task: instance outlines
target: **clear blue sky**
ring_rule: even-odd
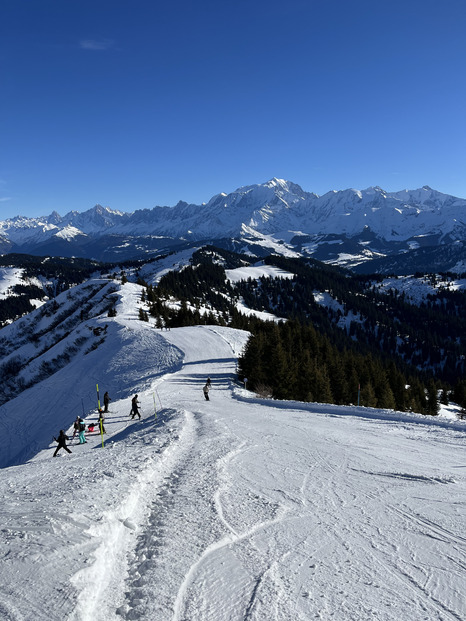
[[[426,185],[466,199],[466,0],[194,0],[2,0],[0,10],[0,216],[64,214],[71,210],[85,211],[98,203],[124,211],[185,202],[202,203],[217,193],[279,177],[299,183],[305,190],[322,194],[330,190],[378,185],[389,191]]]

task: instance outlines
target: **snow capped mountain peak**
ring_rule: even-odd
[[[288,185],[287,181],[274,177],[269,181],[264,184],[264,185],[271,188],[277,187],[283,189],[288,190]]]
[[[79,236],[85,235],[78,229],[72,225],[68,225],[63,228],[56,233],[54,237],[63,239],[67,241],[70,241],[74,239]]]
[[[89,211],[93,211],[95,214],[102,215],[107,211],[108,211],[108,208],[104,208],[102,205],[98,204],[97,204]]]
[[[28,252],[63,230],[63,238],[70,240],[73,236],[86,235],[97,244],[97,240],[103,236],[148,237],[185,241],[187,237],[193,241],[212,240],[229,238],[244,239],[247,231],[254,231],[256,235],[290,241],[298,230],[301,236],[335,236],[343,240],[363,235],[366,247],[374,237],[388,244],[406,242],[405,251],[412,249],[407,240],[418,242],[420,235],[432,245],[466,238],[466,200],[437,192],[426,185],[419,189],[387,192],[377,185],[363,190],[353,188],[328,192],[321,196],[303,190],[299,185],[284,179],[274,177],[264,183],[240,187],[229,194],[221,192],[202,205],[189,204],[181,200],[176,206],[137,210],[131,213],[116,211],[98,204],[83,213],[72,211],[62,218],[56,211],[47,218],[16,218],[0,222],[0,234],[9,251]],[[141,245],[134,241],[129,243],[136,257]],[[90,253],[90,247],[79,251]],[[402,252],[399,244],[394,251]]]
[[[58,224],[62,222],[62,218],[58,212],[54,210],[47,219],[49,223],[54,224]]]

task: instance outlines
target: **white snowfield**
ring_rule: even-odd
[[[138,287],[124,286],[115,319],[101,319],[110,326],[104,344],[0,408],[2,454],[12,457],[0,475],[0,619],[11,621],[124,621],[305,621],[317,619],[343,621],[458,621],[466,619],[465,595],[466,545],[466,426],[460,421],[360,408],[259,400],[235,383],[235,363],[248,335],[239,331],[209,325],[161,332],[137,318]],[[53,459],[54,442],[47,444],[62,426],[72,436],[72,422],[81,409],[80,391],[93,392],[98,382],[101,400],[106,389],[112,399],[105,423],[104,448],[100,434],[88,434],[85,446],[70,440],[71,456],[62,450]],[[131,396],[139,394],[142,420],[129,418]],[[212,381],[209,402],[204,399],[202,388],[208,375]],[[95,408],[85,412],[88,422],[96,419]],[[31,425],[37,442],[31,442]]]

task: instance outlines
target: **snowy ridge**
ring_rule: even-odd
[[[339,619],[350,621],[409,619],[413,621],[462,619],[464,608],[464,517],[466,424],[444,413],[438,418],[389,411],[258,399],[235,382],[235,364],[248,336],[245,332],[216,326],[197,326],[161,331],[138,318],[141,288],[131,283],[121,286],[98,278],[91,289],[76,288],[74,301],[62,293],[57,299],[64,322],[74,318],[73,302],[91,299],[93,311],[52,346],[53,334],[41,358],[52,361],[61,349],[87,331],[90,337],[57,372],[0,406],[0,453],[3,465],[0,543],[0,616],[7,621],[119,621],[123,620],[214,621]],[[87,433],[87,444],[70,441],[71,455],[61,450],[57,458],[52,457],[56,444],[50,440],[62,427],[72,436],[72,422],[81,413],[88,422],[96,420],[96,384],[112,398],[105,420],[106,435]],[[18,355],[27,355],[27,317],[2,330],[6,338],[19,344]],[[142,420],[129,418],[130,399],[137,392],[141,403]],[[32,314],[33,331],[54,320],[38,310]],[[208,375],[212,379],[211,400],[206,402],[201,389]],[[109,298],[116,304],[117,316],[109,319],[103,310]]]
[[[420,189],[389,193],[377,187],[360,190],[333,191],[321,196],[304,191],[299,185],[275,178],[266,183],[243,187],[229,194],[219,193],[204,205],[194,205],[181,202],[173,207],[157,207],[125,213],[98,205],[84,213],[72,212],[63,217],[55,212],[48,217],[38,218],[16,218],[0,222],[0,235],[12,243],[19,245],[47,240],[66,229],[68,238],[72,235],[154,235],[199,240],[203,239],[240,236],[243,227],[248,227],[258,234],[269,235],[289,231],[297,231],[309,235],[345,234],[350,236],[360,234],[367,228],[380,238],[390,241],[399,241],[421,236],[448,236],[454,239],[464,239],[466,223],[466,200],[443,194],[425,186]]]

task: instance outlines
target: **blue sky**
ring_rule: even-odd
[[[428,186],[466,199],[466,5],[464,0],[261,0],[169,1],[143,0],[3,0],[0,10],[0,216],[64,214],[71,210],[85,211],[97,203],[124,211],[175,204],[180,200],[195,203],[207,202],[213,195],[280,176],[318,194],[350,187],[362,189],[376,184],[389,191]]]

